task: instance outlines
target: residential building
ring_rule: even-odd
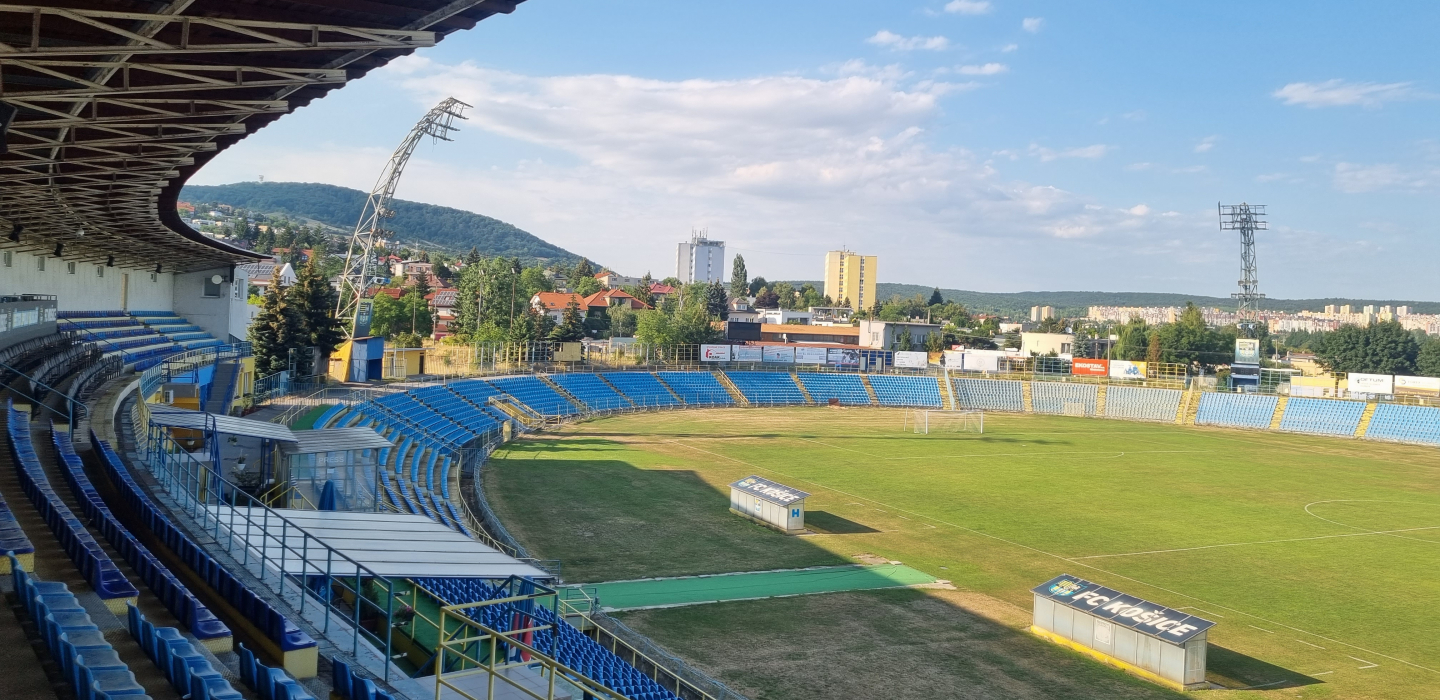
[[[727,320],[740,323],[759,323],[761,319],[761,315],[760,310],[753,308],[749,299],[744,297],[737,297],[728,302],[728,308]]]
[[[578,304],[582,313],[587,317],[593,317],[606,313],[611,306],[626,305],[637,310],[648,308],[643,303],[621,290],[606,289],[586,297],[573,293],[551,292],[539,292],[532,297],[531,306],[540,312],[547,314],[558,323],[563,321],[564,311],[573,299]]]
[[[1055,308],[1051,306],[1032,306],[1030,313],[1030,320],[1037,323],[1051,318],[1058,318]]]
[[[723,282],[725,262],[725,242],[708,239],[707,230],[693,231],[689,242],[683,242],[678,245],[677,256],[677,279],[686,284],[698,282],[706,283]]]
[[[257,292],[262,295],[275,280],[279,279],[279,284],[282,289],[291,286],[298,280],[292,265],[288,263],[266,262],[257,262],[238,266],[248,280],[248,286],[258,288]]]
[[[635,286],[640,284],[640,278],[628,277],[619,274],[612,271],[606,270],[594,275],[595,279],[604,287],[615,289],[630,286]]]
[[[457,312],[456,305],[458,290],[451,288],[437,289],[426,297],[430,307],[434,313],[434,330],[432,336],[436,341],[453,334],[451,328],[456,318]]]
[[[827,251],[825,261],[824,292],[836,305],[844,305],[847,300],[852,309],[867,309],[876,301],[877,256],[863,256],[847,250]]]
[[[763,323],[781,325],[785,324],[800,325],[810,325],[814,315],[808,311],[804,311],[784,309],[760,309],[759,314]]]
[[[1072,354],[1075,339],[1074,334],[1056,333],[1021,332],[1021,354],[1043,356],[1053,354],[1063,356],[1068,356]]]
[[[761,325],[761,343],[768,344],[776,343],[817,345],[818,344],[856,346],[861,337],[859,328],[852,326],[821,326],[765,323]]]
[[[861,320],[858,329],[858,344],[863,347],[886,350],[916,350],[923,349],[926,341],[931,334],[942,333],[942,325],[919,322],[897,322],[866,320]],[[899,347],[907,331],[910,337],[910,347]],[[833,330],[838,330],[844,327],[829,326]]]
[[[391,274],[396,278],[409,276],[413,278],[419,275],[431,276],[433,267],[431,263],[414,260],[405,260],[391,264]]]
[[[657,306],[664,302],[666,298],[676,293],[676,288],[670,285],[662,284],[657,282],[651,284],[650,291],[656,305]]]
[[[808,307],[812,317],[810,322],[815,325],[851,325],[854,312],[850,307]]]

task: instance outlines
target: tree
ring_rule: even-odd
[[[582,296],[582,297],[591,295],[601,290],[602,285],[591,275],[577,277],[572,283],[571,288],[573,292]]]
[[[730,287],[730,296],[734,298],[742,298],[750,296],[749,291],[748,273],[743,256],[738,254],[733,258]]]
[[[758,294],[760,290],[769,286],[769,284],[764,277],[757,276],[749,281],[747,287],[749,292],[747,296],[754,296]]]
[[[588,278],[593,279],[595,272],[593,267],[587,259],[582,257],[576,265],[574,269],[574,277],[581,279]]]
[[[1440,377],[1440,339],[1429,339],[1419,347],[1415,363],[1417,373],[1423,376]]]
[[[1037,327],[1037,331],[1043,333],[1064,333],[1066,329],[1066,322],[1062,319],[1058,319],[1053,317],[1049,317],[1041,321]]]
[[[1388,374],[1414,374],[1420,348],[1414,337],[1395,321],[1372,323],[1366,327],[1347,325],[1327,334],[1324,343],[1317,351],[1317,359],[1331,372],[1346,372]]]
[[[372,300],[371,332],[373,336],[389,338],[401,332],[408,331],[410,327],[410,319],[409,310],[401,300],[384,293],[378,293]]]
[[[771,287],[771,291],[778,297],[778,302],[779,308],[791,310],[798,308],[799,299],[796,288],[788,282],[777,282]]]
[[[938,288],[934,288],[928,302],[928,306],[934,306],[944,304],[945,301]]]
[[[476,264],[480,262],[481,258],[476,247],[473,246],[464,258],[464,262],[465,266],[468,266]]]
[[[1134,361],[1144,359],[1147,355],[1150,343],[1150,332],[1148,326],[1144,320],[1137,316],[1132,316],[1130,320],[1118,328],[1117,334],[1118,338],[1110,353],[1111,359]]]
[[[655,307],[655,298],[651,288],[654,283],[651,274],[647,271],[641,279],[639,284],[634,287],[629,293],[637,300],[649,307]]]
[[[631,337],[635,334],[637,319],[637,313],[626,304],[619,304],[608,307],[607,312],[610,323],[610,337]]]
[[[577,299],[572,297],[565,307],[561,321],[549,334],[550,339],[559,342],[577,342],[583,339],[585,334],[584,325],[584,318]]]
[[[276,285],[271,285],[263,298],[261,311],[252,323],[248,332],[255,361],[255,370],[258,376],[265,376],[287,369],[291,350],[304,347],[306,341],[298,312],[288,304]]]
[[[755,297],[754,307],[758,309],[774,309],[779,308],[780,301],[778,295],[773,292],[767,287],[761,287]]]
[[[709,316],[718,318],[723,321],[728,317],[728,299],[725,287],[717,280],[707,286],[705,300],[706,311]]]
[[[453,272],[443,261],[434,263],[433,272],[437,278],[447,281],[453,277]]]
[[[429,274],[425,273],[416,273],[409,276],[413,281],[412,287],[414,291],[420,294],[422,298],[431,293],[432,288],[429,282]]]
[[[908,351],[912,350],[914,344],[912,335],[909,326],[901,326],[901,330],[894,335],[891,349],[897,351]]]
[[[1162,348],[1160,334],[1156,329],[1149,332],[1146,356],[1146,362],[1150,364],[1156,364],[1161,362]]]
[[[297,282],[286,291],[285,295],[298,315],[304,340],[303,345],[316,348],[321,359],[330,356],[344,339],[343,323],[335,318],[336,294],[317,262],[318,254],[308,261],[297,276]],[[303,374],[316,374],[319,368],[307,367],[297,369]]]

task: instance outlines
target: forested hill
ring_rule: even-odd
[[[1235,301],[1230,298],[1167,293],[1074,291],[991,293],[941,288],[941,294],[946,300],[964,304],[970,311],[1027,317],[1031,306],[1054,306],[1059,314],[1069,317],[1084,316],[1091,305],[1121,306],[1184,306],[1188,301],[1203,307],[1233,308]],[[1365,305],[1409,305],[1415,313],[1440,313],[1440,302],[1352,299],[1267,299],[1260,304],[1263,309],[1292,312],[1303,310],[1323,311],[1325,306],[1350,304],[1358,310]],[[928,298],[934,288],[918,285],[887,283],[877,283],[876,295],[885,300],[896,295],[908,298],[921,293]],[[810,281],[817,288],[824,288],[820,281]],[[790,282],[798,288],[804,281]]]
[[[577,260],[578,256],[503,221],[459,209],[395,199],[391,206],[397,214],[385,224],[402,243],[463,254],[473,246],[482,254],[521,258],[531,261]],[[352,230],[368,197],[366,192],[327,184],[278,182],[245,182],[216,186],[186,185],[180,199],[194,203],[222,203],[264,214],[279,214],[317,221],[347,231]]]

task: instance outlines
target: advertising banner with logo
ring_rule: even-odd
[[[1394,393],[1440,395],[1440,377],[1420,377],[1397,375],[1394,379]]]
[[[701,360],[705,362],[728,362],[731,358],[731,345],[717,345],[701,344]]]
[[[804,347],[796,347],[794,350],[794,362],[797,364],[820,364],[822,365],[827,363],[828,355],[826,348]]]
[[[1110,362],[1109,376],[1113,378],[1124,379],[1144,379],[1146,376],[1146,363],[1142,361],[1130,361],[1116,360]]]
[[[928,365],[928,354],[924,352],[900,351],[894,353],[894,367],[917,368],[925,369]]]
[[[743,345],[741,346],[733,346],[732,353],[732,360],[738,362],[763,362],[763,356],[762,346],[753,346]]]
[[[1353,393],[1380,394],[1394,394],[1394,377],[1390,375],[1351,373],[1347,377],[1347,390]]]
[[[1178,646],[1214,626],[1214,622],[1129,595],[1077,577],[1062,575],[1036,587],[1032,591],[1055,602]]]
[[[767,363],[780,363],[793,364],[795,361],[795,350],[793,347],[781,346],[763,346],[763,361]]]
[[[1110,361],[1105,359],[1094,359],[1074,358],[1071,365],[1072,375],[1087,376],[1109,376]]]
[[[1238,364],[1259,364],[1260,358],[1259,339],[1250,339],[1240,338],[1236,340],[1234,362]]]
[[[859,353],[857,349],[828,348],[827,351],[827,364],[834,366],[858,366],[859,362]]]

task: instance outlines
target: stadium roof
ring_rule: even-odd
[[[60,0],[40,5],[0,4],[0,121],[11,107],[16,110],[0,161],[0,247],[49,254],[61,243],[65,260],[104,262],[112,255],[115,266],[146,269],[160,262],[165,272],[199,270],[264,257],[206,237],[180,221],[175,205],[184,181],[219,152],[285,114],[417,48],[432,46],[450,32],[468,28],[496,13],[512,13],[519,0]],[[9,239],[15,225],[24,226],[17,242]]]

